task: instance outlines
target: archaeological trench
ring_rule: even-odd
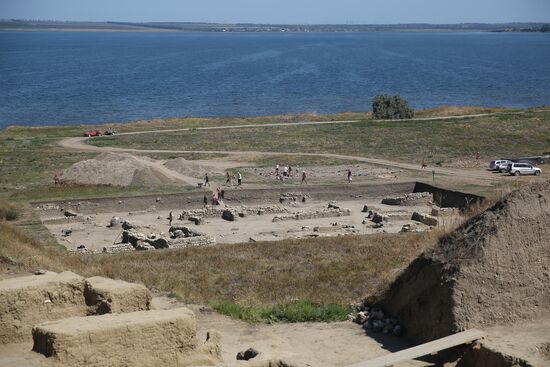
[[[227,191],[222,206],[203,205],[203,192],[141,197],[88,199],[79,201],[37,202],[32,204],[46,227],[69,251],[87,253],[109,253],[131,251],[167,251],[193,246],[222,246],[226,243],[290,238],[425,231],[444,225],[454,229],[440,239],[435,248],[421,255],[406,268],[379,299],[367,299],[350,319],[370,337],[387,334],[419,344],[472,328],[491,330],[507,329],[512,336],[517,322],[549,324],[550,305],[550,182],[525,187],[505,197],[485,211],[461,224],[462,213],[470,205],[484,201],[482,197],[442,189],[423,183],[309,187],[304,190],[263,189]],[[85,278],[70,272],[54,273],[48,271],[0,281],[0,345],[32,340],[32,351],[46,357],[45,365],[76,366],[224,366],[221,354],[223,344],[214,330],[208,334],[207,340],[198,340],[194,313],[185,307],[161,311],[152,307],[150,291],[142,285],[98,277]],[[550,366],[550,333],[520,357],[493,344],[490,331],[487,339],[441,352],[433,359],[449,366]],[[246,365],[265,366],[292,366],[290,361],[269,360]],[[108,237],[96,247],[85,239]],[[249,231],[247,227],[261,228],[259,232]],[[171,224],[167,217],[171,211],[174,216]],[[227,231],[236,233],[226,237]]]

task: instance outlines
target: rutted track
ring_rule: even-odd
[[[295,155],[312,156],[350,160],[416,171],[427,171],[417,164],[392,161],[384,159],[370,158],[359,156],[325,153],[283,152],[253,151],[197,150],[174,150],[140,149],[109,147],[99,147],[87,144],[86,141],[90,138],[82,137],[71,137],[63,139],[58,142],[60,146],[68,149],[89,152],[142,153],[202,153],[236,155],[241,157],[246,156],[272,156],[276,155],[283,156]],[[346,120],[344,121],[319,121],[263,124],[239,125],[231,125],[219,126],[153,130],[121,133],[117,135],[131,135],[165,133],[186,131],[207,130],[238,129],[291,126],[313,125],[334,124],[344,124],[357,122],[360,120]],[[486,180],[493,178],[484,171],[473,172],[465,169],[430,167],[436,174],[451,175],[459,175],[463,177]],[[412,119],[409,121],[421,121],[457,119],[462,119],[495,115],[495,113],[488,113],[484,114],[477,114],[457,116],[420,118],[416,119]]]

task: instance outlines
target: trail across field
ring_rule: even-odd
[[[139,149],[112,147],[98,147],[85,143],[90,138],[82,137],[72,137],[60,140],[59,145],[65,148],[79,151],[90,152],[136,153],[140,154],[153,153],[192,153],[223,154],[244,157],[273,156],[312,156],[355,161],[415,171],[427,171],[418,164],[393,161],[382,159],[331,153],[278,152],[268,151],[253,151],[199,150],[170,150],[148,149]],[[290,126],[324,125],[329,124],[345,124],[357,122],[359,120],[347,120],[343,121],[317,121],[244,125],[229,125],[219,126],[153,130],[121,133],[117,135],[135,135],[176,132],[204,130],[242,129]],[[484,170],[475,171],[458,168],[449,168],[429,167],[428,171],[433,171],[437,174],[456,176],[473,179],[489,180],[494,178]],[[426,121],[442,119],[462,119],[489,116],[496,114],[487,113],[482,114],[442,117],[434,117],[411,119],[411,121]],[[175,177],[180,174],[172,175],[168,175],[186,183],[193,181],[188,177]],[[209,161],[212,165],[217,161],[219,165],[224,165],[221,160]],[[163,171],[168,169],[161,167]],[[162,166],[161,162],[157,165]]]

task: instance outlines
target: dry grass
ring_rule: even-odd
[[[286,303],[297,300],[307,300],[320,305],[348,305],[374,293],[389,283],[399,271],[421,252],[435,243],[438,234],[431,233],[392,235],[352,236],[295,240],[210,247],[110,255],[80,256],[70,255],[55,247],[45,247],[20,234],[9,225],[0,223],[0,259],[12,258],[18,265],[11,268],[20,271],[44,268],[56,271],[71,270],[87,276],[100,275],[143,283],[150,287],[170,292],[187,302],[206,304],[214,301],[225,300],[248,306],[267,306]]]
[[[175,150],[219,151],[250,151],[321,154],[333,153],[419,163],[424,161],[430,165],[455,165],[456,160],[467,160],[473,152],[480,152],[483,161],[503,157],[515,157],[539,155],[550,149],[550,111],[525,111],[521,113],[503,113],[487,116],[457,119],[445,118],[431,120],[385,121],[367,120],[343,124],[259,127],[252,129],[201,130],[105,137],[93,139],[89,143],[101,147],[109,146],[125,148],[148,149],[153,145],[156,149]]]
[[[476,106],[451,106],[443,105],[435,108],[415,111],[415,117],[439,117],[458,116],[463,115],[482,114],[493,113],[506,112],[511,111],[510,109],[502,108],[480,107]]]

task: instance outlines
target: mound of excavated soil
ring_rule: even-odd
[[[494,325],[506,325],[521,320],[532,320],[550,315],[550,181],[527,186],[508,195],[486,211],[469,220],[451,234],[441,239],[434,250],[419,257],[402,273],[382,298],[382,306],[401,321],[408,336],[420,342],[439,338],[464,329]]]
[[[137,186],[158,186],[173,183],[173,180],[156,167],[156,162],[146,157],[139,157],[125,153],[103,153],[93,159],[77,162],[63,172],[61,177],[66,182],[81,184],[92,185]]]

